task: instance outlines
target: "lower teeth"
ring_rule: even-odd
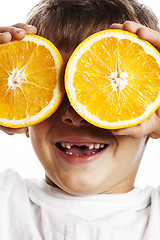
[[[86,154],[74,154],[71,152],[65,152],[66,154],[78,156],[82,156],[94,154],[97,152],[94,152]]]

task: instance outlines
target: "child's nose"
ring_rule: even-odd
[[[80,126],[86,126],[90,124],[79,115],[78,114],[71,106],[72,105],[69,105],[66,111],[62,116],[62,122],[63,122],[68,125],[77,126],[77,127]]]

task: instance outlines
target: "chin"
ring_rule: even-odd
[[[79,196],[80,197],[93,195],[97,194],[94,189],[93,191],[89,189],[76,190],[72,189],[74,190],[70,189],[68,190],[63,190],[69,194],[73,195],[74,196]]]
[[[60,187],[62,190],[72,195],[79,196],[84,196],[98,194],[102,192],[103,192],[103,188],[102,190],[99,186],[96,185],[98,184],[86,184],[86,182],[82,184],[82,182],[75,184],[68,184],[67,186],[66,182],[64,186],[63,184],[63,187]]]

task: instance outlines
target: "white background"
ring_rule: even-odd
[[[2,132],[0,132],[0,170],[2,171],[8,168],[14,169],[19,172],[22,177],[27,178],[35,178],[42,179],[44,176],[44,171],[41,165],[35,155],[32,149],[31,145],[30,140],[23,135],[17,135],[9,136]],[[150,140],[142,160],[135,184],[141,187],[148,185],[156,186],[160,184],[160,140]],[[11,25],[16,23],[25,21],[25,17],[29,11],[39,0],[5,0],[6,1],[0,0],[1,5],[0,10],[0,26],[4,26]],[[160,22],[160,7],[157,0],[141,0],[140,2],[147,4],[156,14]]]

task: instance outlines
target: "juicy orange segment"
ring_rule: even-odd
[[[65,86],[70,102],[77,112],[85,119],[91,123],[99,127],[112,129],[113,128],[122,128],[135,125],[140,123],[149,117],[160,105],[160,54],[152,45],[145,41],[138,38],[137,35],[124,31],[118,30],[106,30],[92,35],[79,45],[72,55],[68,63],[65,76]]]
[[[28,35],[22,40],[0,45],[0,125],[17,128],[35,124],[47,118],[56,110],[63,98],[64,94],[63,78],[64,66],[62,58],[59,52],[53,44],[46,39],[35,35]]]

